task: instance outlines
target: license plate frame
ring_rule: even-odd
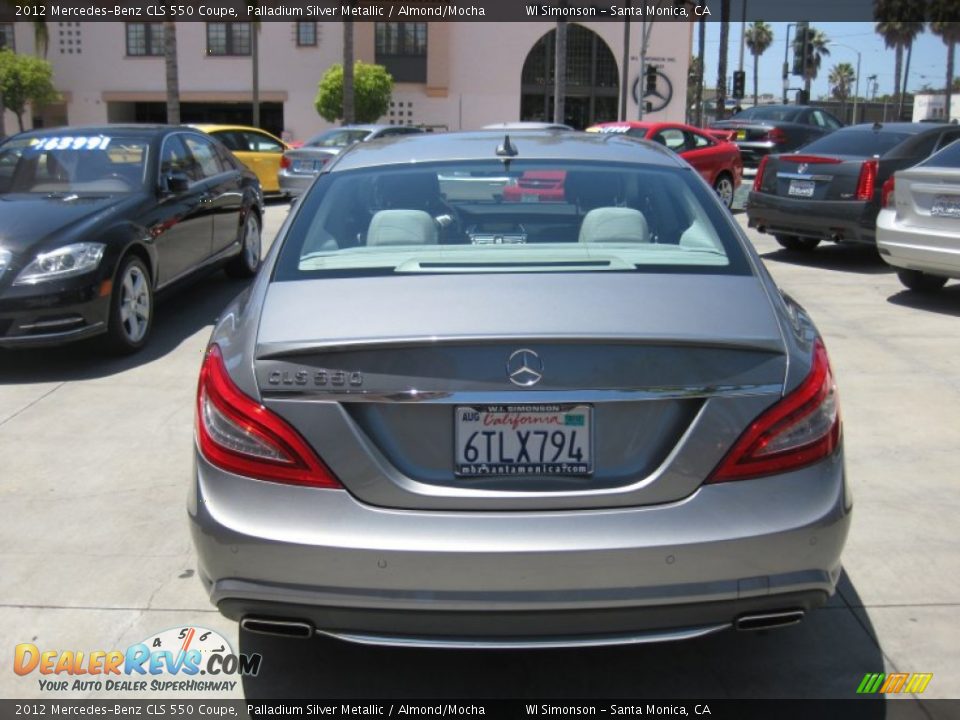
[[[808,198],[812,198],[816,188],[816,183],[812,180],[795,180],[790,180],[788,188],[788,195],[793,197]]]
[[[593,405],[581,403],[569,404],[501,404],[459,405],[454,408],[454,437],[453,462],[455,476],[465,478],[490,477],[548,477],[591,476],[594,471],[595,450]],[[554,432],[563,436],[561,449],[556,447]],[[472,446],[477,453],[468,457],[468,445]],[[526,439],[522,440],[518,433],[526,433]]]
[[[935,195],[931,207],[930,213],[932,217],[940,217],[945,218],[960,219],[960,196],[954,195]]]
[[[318,172],[317,161],[306,159],[294,159],[292,168],[294,172],[303,173],[315,174]]]

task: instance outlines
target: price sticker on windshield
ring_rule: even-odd
[[[31,144],[32,149],[41,151],[64,150],[105,150],[111,142],[111,138],[106,136],[55,136],[55,137],[35,139]]]

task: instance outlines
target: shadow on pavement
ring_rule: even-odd
[[[863,274],[885,274],[894,272],[893,268],[884,262],[873,247],[847,244],[826,243],[818,246],[815,250],[806,252],[781,249],[764,253],[760,256],[766,261],[773,261],[820,269]]]
[[[230,301],[246,288],[250,281],[230,279],[224,272],[216,272],[190,281],[158,297],[151,338],[144,349],[133,355],[120,357],[114,356],[103,350],[96,338],[61,346],[28,349],[0,350],[0,384],[51,382],[107,377],[151,362],[170,353],[186,339],[205,327],[211,325]]]
[[[452,651],[361,647],[328,639],[296,640],[268,637],[240,631],[241,651],[262,653],[263,663],[259,677],[244,679],[244,689],[248,700],[291,698],[329,699],[440,698],[486,699],[509,698],[606,698],[856,698],[856,688],[867,672],[883,672],[883,659],[865,612],[860,620],[850,608],[863,605],[845,574],[838,595],[798,626],[756,634],[728,631],[698,640],[679,643],[586,649],[507,651]],[[878,703],[870,718],[884,718],[884,703]]]
[[[938,292],[929,294],[920,293],[904,290],[887,298],[888,302],[895,305],[933,312],[956,317],[960,317],[960,284],[954,283],[947,286]]]

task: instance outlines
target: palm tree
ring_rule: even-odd
[[[717,120],[725,119],[726,109],[726,83],[727,63],[729,32],[730,0],[721,0],[721,17],[720,42],[718,68],[718,79],[716,91],[716,106]]]
[[[46,58],[48,53],[49,43],[49,30],[45,21],[33,21],[35,47],[37,55]]]
[[[167,123],[173,125],[180,124],[180,105],[177,52],[176,23],[167,20],[164,24],[164,49],[166,84]]]
[[[345,125],[352,124],[355,120],[354,64],[354,30],[352,21],[343,21],[343,83],[342,92],[343,120]]]
[[[835,64],[830,72],[828,79],[831,88],[831,92],[833,96],[841,101],[841,117],[845,117],[846,101],[850,94],[850,90],[855,79],[855,72],[853,66],[849,63],[843,63]]]
[[[955,49],[955,45],[960,39],[960,22],[950,21],[958,18],[956,7],[956,0],[931,0],[928,6],[928,13],[931,31],[942,39],[947,47],[946,88],[945,103],[945,118],[948,122],[951,118],[951,108],[954,80],[953,76]]]
[[[822,63],[822,59],[830,54],[827,46],[829,43],[829,38],[824,32],[811,26],[807,30],[808,44],[812,49],[811,54],[813,62],[805,67],[804,80],[804,88],[806,96],[809,102],[812,80],[817,78]],[[802,50],[803,38],[797,37],[794,42],[797,47]]]
[[[745,34],[745,41],[754,59],[753,76],[753,103],[755,107],[758,103],[758,72],[759,58],[772,44],[774,37],[771,27],[763,21],[755,21],[747,30]]]
[[[876,32],[881,35],[887,48],[895,50],[895,88],[894,93],[898,106],[898,119],[902,104],[901,79],[904,49],[912,46],[912,41],[923,31],[923,22],[915,20],[923,18],[926,4],[925,0],[874,0],[874,17],[877,21],[875,27]]]

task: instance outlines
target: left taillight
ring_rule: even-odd
[[[816,339],[813,351],[813,363],[809,374],[798,387],[755,419],[715,469],[707,481],[712,483],[745,479],[787,472],[803,468],[831,455],[839,445],[841,426],[838,395],[826,350],[821,340]]]
[[[895,181],[894,176],[892,175],[883,183],[881,190],[881,208],[887,208],[894,206]]]
[[[280,159],[280,163],[279,165],[281,169],[289,169],[292,163],[289,157],[285,154],[283,154]]]
[[[867,160],[862,163],[855,194],[856,200],[867,201],[872,200],[875,189],[876,178],[878,170],[878,161],[874,159]]]
[[[341,484],[319,459],[299,433],[280,417],[241,391],[228,375],[219,346],[213,344],[207,352],[201,370],[197,396],[196,435],[201,454],[213,465],[229,472],[257,479],[322,488],[342,488]]]

